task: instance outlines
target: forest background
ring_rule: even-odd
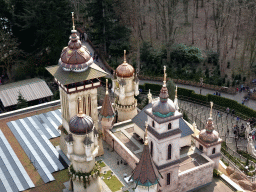
[[[68,39],[72,25],[71,20],[71,11],[75,11],[76,26],[84,29],[91,41],[104,56],[109,64],[115,69],[123,60],[123,50],[126,49],[128,53],[128,62],[134,66],[140,75],[149,76],[161,76],[163,72],[163,65],[167,65],[167,73],[170,78],[192,80],[199,82],[202,77],[205,83],[228,87],[250,82],[255,78],[256,68],[256,13],[256,0],[132,0],[128,1],[122,0],[41,0],[0,0],[0,29],[0,72],[7,77],[7,83],[37,76],[52,81],[51,77],[45,70],[46,66],[57,64],[62,48],[67,45]]]

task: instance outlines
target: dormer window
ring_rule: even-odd
[[[168,129],[169,131],[172,127],[172,124],[170,122],[168,125]]]
[[[152,126],[154,129],[155,125],[154,121],[152,121],[152,122]]]

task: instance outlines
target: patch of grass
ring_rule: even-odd
[[[100,166],[101,167],[105,167],[107,165],[103,162],[105,161],[99,160],[98,162]]]
[[[123,187],[122,183],[119,181],[117,177],[113,175],[112,177],[111,175],[111,171],[107,171],[107,173],[105,175],[101,173],[100,176],[102,177],[103,175],[104,179],[103,180],[110,189],[113,192],[118,191],[122,188],[120,187]],[[106,178],[111,177],[109,180]]]
[[[66,170],[62,170],[58,172],[54,173],[53,174],[54,177],[56,181],[64,183],[65,182],[69,180],[69,178],[68,169],[64,169]]]

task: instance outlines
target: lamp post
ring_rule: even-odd
[[[200,78],[200,94],[201,94],[203,83],[203,78]]]

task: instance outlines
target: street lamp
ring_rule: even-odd
[[[200,94],[201,94],[203,83],[203,78],[201,76],[200,81]]]

